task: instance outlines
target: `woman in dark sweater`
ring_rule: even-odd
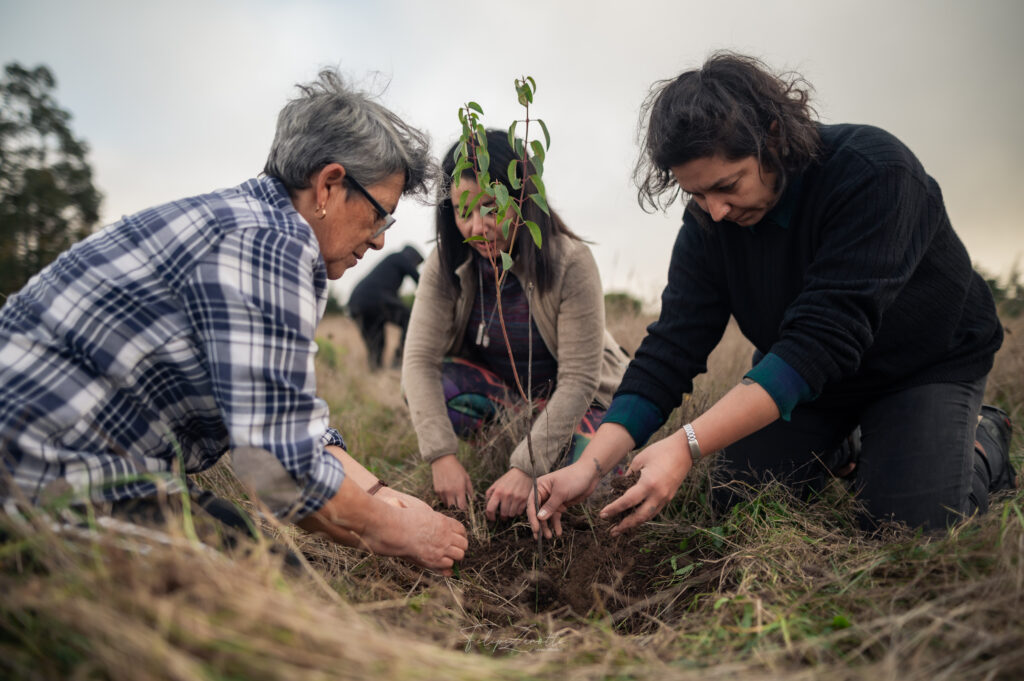
[[[941,527],[988,507],[988,491],[1013,485],[1007,454],[1009,422],[996,423],[1001,442],[984,453],[974,446],[985,381],[1003,337],[991,295],[950,224],[939,188],[906,146],[882,129],[860,125],[820,125],[813,120],[802,80],[777,77],[756,59],[720,52],[703,65],[657,87],[647,103],[646,152],[637,167],[642,205],[667,207],[681,191],[689,200],[672,256],[660,317],[641,345],[596,436],[575,465],[544,477],[538,484],[543,508],[530,518],[535,530],[559,532],[559,510],[591,493],[601,475],[658,429],[701,373],[731,314],[759,352],[744,380],[693,422],[643,451],[632,462],[640,481],[601,512],[606,516],[633,510],[615,529],[619,533],[655,516],[672,497],[697,457],[720,450],[718,466],[732,480],[755,482],[771,476],[803,489],[846,461],[822,461],[821,453],[834,451],[858,424],[863,445],[855,468],[854,486],[869,515],[865,520],[893,519],[928,528]]]

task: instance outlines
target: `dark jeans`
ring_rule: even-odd
[[[255,539],[260,535],[252,518],[236,505],[208,491],[198,489],[190,495],[194,511],[204,511],[213,519],[232,531],[248,538]],[[184,511],[179,495],[171,495],[166,499],[161,501],[151,497],[114,502],[110,510],[110,515],[132,522],[156,525],[164,524],[174,515],[179,515]],[[234,534],[228,534],[228,543],[233,544]]]
[[[756,484],[772,477],[784,482],[802,496],[819,488],[842,462],[834,460],[837,447],[858,424],[861,429],[861,449],[851,488],[863,504],[868,515],[862,524],[869,529],[879,520],[893,520],[928,529],[944,528],[976,512],[984,512],[988,509],[989,473],[974,447],[978,415],[987,379],[983,378],[973,382],[928,384],[857,401],[840,402],[823,398],[794,409],[791,421],[778,421],[728,447],[719,457],[720,479]],[[715,502],[727,506],[738,500],[732,486],[716,486]]]
[[[395,354],[395,361],[396,367],[400,362],[403,351],[406,333],[410,316],[410,310],[397,297],[393,300],[380,300],[377,305],[362,307],[351,312],[359,328],[367,349],[369,366],[374,370],[381,368],[383,353],[385,345],[385,325],[389,322],[399,326],[402,332],[401,339]]]
[[[246,540],[258,540],[261,536],[269,542],[270,551],[284,556],[285,565],[292,569],[300,566],[301,562],[287,547],[277,544],[271,537],[263,535],[251,517],[235,504],[210,492],[198,488],[190,495],[194,525],[200,540],[231,548]],[[131,523],[159,528],[181,516],[184,511],[181,496],[172,494],[163,499],[148,497],[114,502],[107,510],[110,516]],[[79,510],[80,515],[85,516],[84,510]]]

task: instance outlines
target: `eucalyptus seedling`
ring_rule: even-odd
[[[487,134],[481,119],[484,114],[482,107],[475,101],[469,101],[457,110],[462,132],[455,151],[455,165],[452,175],[453,188],[464,174],[472,173],[480,190],[476,197],[465,191],[453,199],[456,209],[464,219],[478,209],[485,216],[493,211],[495,222],[507,245],[504,250],[487,249],[487,255],[494,270],[494,284],[497,294],[497,318],[511,365],[517,391],[532,412],[532,352],[528,355],[526,384],[525,388],[517,369],[503,314],[501,291],[504,282],[515,262],[514,246],[522,229],[528,230],[535,248],[543,248],[541,228],[535,222],[524,217],[524,206],[531,200],[546,214],[550,215],[542,176],[546,154],[551,142],[549,131],[542,119],[530,119],[530,107],[537,89],[533,77],[525,76],[515,80],[516,97],[524,110],[523,118],[512,121],[508,128],[508,142],[515,155],[506,168],[512,191],[491,175],[491,157],[487,147]],[[535,504],[538,500],[536,462],[530,430],[527,428],[527,445],[531,464]],[[531,123],[540,128],[544,140],[530,139]],[[529,282],[526,287],[531,321],[533,283]],[[542,538],[538,534],[539,561],[543,563]],[[485,236],[470,236],[466,242],[487,241]],[[532,349],[532,324],[528,324],[528,348]],[[522,138],[516,137],[520,123],[523,131]]]

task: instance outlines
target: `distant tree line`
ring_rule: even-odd
[[[98,221],[102,196],[93,184],[91,167],[86,159],[88,148],[84,141],[75,137],[70,128],[71,114],[59,106],[53,96],[56,81],[50,69],[41,65],[30,69],[15,62],[6,65],[0,84],[0,293],[4,298],[19,289],[33,276],[72,244],[91,233]]]

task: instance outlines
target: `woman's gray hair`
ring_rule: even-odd
[[[437,170],[429,152],[429,137],[423,132],[410,126],[366,93],[350,88],[336,68],[321,71],[316,81],[297,85],[301,95],[288,102],[279,114],[275,136],[264,170],[265,175],[277,178],[290,190],[307,188],[314,173],[330,163],[339,163],[364,186],[372,185],[397,172],[405,175],[404,194],[428,195]]]

